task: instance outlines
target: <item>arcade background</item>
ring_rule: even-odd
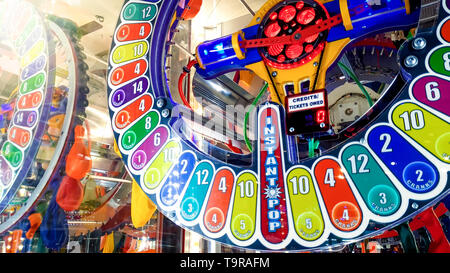
[[[132,182],[118,156],[114,153],[113,136],[108,113],[106,79],[109,54],[112,38],[123,2],[119,0],[29,0],[42,14],[53,15],[71,20],[78,26],[81,37],[79,41],[86,59],[88,80],[86,83],[90,90],[88,97],[89,105],[86,109],[87,119],[90,124],[92,147],[91,156],[94,164],[88,178],[82,181],[86,194],[90,194],[91,198],[85,200],[80,208],[66,215],[69,233],[67,244],[58,248],[47,248],[40,239],[38,229],[33,239],[28,241],[18,235],[19,223],[7,228],[0,236],[0,253],[134,253],[138,252],[155,253],[253,253],[254,251],[229,247],[201,237],[178,227],[156,210],[149,221],[143,227],[134,227],[131,218],[131,196]],[[190,21],[183,21],[178,28],[183,31],[175,39],[175,44],[172,48],[170,68],[167,72],[171,88],[176,89],[177,79],[190,57],[188,52],[193,52],[198,43],[233,33],[249,22],[252,16],[248,8],[256,12],[266,0],[205,0],[197,17]],[[444,243],[434,241],[429,231],[415,219],[414,225],[409,225],[412,231],[417,249],[413,249],[402,241],[404,225],[375,238],[332,249],[326,249],[318,252],[375,253],[433,252],[433,245]],[[5,50],[0,47],[0,98],[8,97],[17,84],[17,76],[13,73],[18,70]],[[4,223],[15,213],[31,194],[33,186],[22,185],[12,204],[0,216],[0,223]],[[450,239],[450,215],[444,203],[439,203],[435,209],[446,237]]]

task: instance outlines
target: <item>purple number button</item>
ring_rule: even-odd
[[[2,184],[6,187],[9,185],[12,179],[12,171],[11,169],[4,158],[0,156],[0,180]]]
[[[46,61],[45,57],[46,56],[42,55],[35,60],[22,71],[21,76],[21,80],[24,81],[35,74],[40,71],[45,67]]]
[[[37,119],[38,115],[36,111],[20,111],[14,114],[14,124],[18,126],[20,126],[30,128],[34,127],[37,122]]]
[[[133,100],[143,94],[143,93],[147,92],[149,86],[149,82],[147,78],[143,77],[142,77],[118,89],[114,92],[113,93],[111,97],[111,104],[115,107],[119,107]]]
[[[450,90],[450,83],[449,81],[436,76],[425,76],[416,81],[413,86],[412,91],[414,98],[424,104],[425,104],[434,109],[449,116],[450,114],[450,93],[447,91]]]
[[[154,131],[136,151],[132,154],[131,159],[131,165],[133,169],[137,171],[142,170],[146,166],[148,162],[152,160],[159,150],[163,147],[167,140],[169,135],[168,129],[164,126],[160,126]]]

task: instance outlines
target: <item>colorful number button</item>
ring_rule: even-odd
[[[367,148],[359,144],[354,144],[345,148],[342,154],[341,159],[344,166],[366,204],[369,209],[374,213],[381,216],[388,216],[393,214],[400,208],[400,194],[375,159],[370,153]]]
[[[149,21],[154,19],[157,13],[157,7],[155,4],[147,3],[149,4],[143,3],[129,3],[123,10],[122,15],[124,20],[129,21]]]
[[[13,119],[14,125],[20,126],[22,127],[33,128],[37,123],[38,119],[38,115],[37,111],[33,111],[31,110],[29,111],[19,111],[15,113]]]
[[[160,126],[139,146],[129,159],[131,163],[132,168],[137,171],[142,170],[153,158],[165,144],[169,136],[169,132],[166,126]],[[123,135],[127,138],[130,136]],[[135,134],[135,139],[138,136]]]
[[[450,89],[450,81],[436,76],[425,76],[416,81],[412,87],[412,94],[415,99],[424,104],[450,117],[450,107],[448,107],[450,104],[450,94],[446,91]]]
[[[20,96],[18,101],[17,106],[19,110],[23,110],[28,109],[37,108],[41,105],[43,97],[42,93],[43,92],[39,90],[22,96]]]
[[[174,167],[170,173],[167,179],[161,188],[160,193],[160,198],[161,202],[164,206],[169,207],[173,206],[179,199],[181,195],[185,188],[187,182],[194,170],[196,162],[196,155],[190,152],[184,152],[180,157],[178,163]]]
[[[157,188],[161,183],[168,173],[169,170],[175,165],[178,160],[179,156],[181,152],[181,148],[180,144],[176,141],[172,140],[167,143],[156,157],[147,170],[144,175],[143,179],[143,188],[151,191]]]
[[[123,129],[141,117],[148,111],[152,108],[153,100],[150,95],[144,95],[118,112],[115,118],[115,124],[118,129]]]
[[[110,76],[110,81],[112,85],[117,86],[126,82],[130,81],[139,77],[144,74],[147,70],[148,66],[146,61],[141,59],[122,66],[120,67],[115,68],[112,72]]]
[[[18,48],[25,42],[27,37],[29,37],[32,32],[38,24],[38,18],[35,14],[30,16],[28,22],[18,27],[23,27],[20,31],[17,29],[18,32],[14,33],[12,38],[15,42],[14,43],[16,48]]]
[[[434,51],[433,52],[430,57],[429,61],[429,65],[431,69],[435,72],[439,74],[444,75],[449,77],[450,75],[450,47],[446,46],[448,47],[442,47]]]
[[[382,125],[374,128],[368,135],[368,142],[371,148],[403,185],[410,191],[417,193],[425,193],[429,192],[435,188],[439,179],[438,171],[435,166],[402,137],[392,128],[386,125]]]
[[[196,220],[200,213],[207,194],[214,176],[214,167],[211,163],[206,161],[201,161],[196,167],[190,180],[181,202],[180,205],[180,214],[182,218],[186,221],[190,222]]]
[[[32,32],[25,41],[20,47],[18,51],[19,55],[23,56],[42,36],[43,27],[41,26],[36,26]]]
[[[145,115],[129,129],[122,135],[121,140],[121,144],[123,149],[128,151],[133,149],[137,144],[141,142],[143,138],[150,134],[156,127],[159,123],[160,119],[159,113],[155,111],[151,111]]]
[[[112,53],[112,59],[115,64],[119,64],[133,60],[138,59],[142,57],[147,53],[148,47],[148,43],[145,41],[142,41],[138,42],[129,44],[121,45],[115,48]]]
[[[254,235],[256,227],[257,201],[258,181],[255,175],[249,172],[244,172],[238,176],[235,186],[233,207],[231,217],[231,223],[230,227],[232,235],[239,241],[247,241]]]
[[[438,32],[443,40],[448,43],[450,43],[450,19],[447,19],[441,23],[439,28]]]
[[[40,56],[32,62],[32,63],[22,70],[21,76],[21,80],[23,81],[34,75],[38,72],[44,69],[44,68],[46,64],[46,59],[44,55],[42,55]]]
[[[399,105],[393,110],[391,118],[393,123],[402,131],[435,156],[440,160],[446,163],[450,163],[450,127],[449,123],[437,117],[418,105],[408,102]]]
[[[12,177],[13,173],[12,170],[6,161],[3,156],[0,155],[0,182],[4,185],[2,186],[8,187],[9,185],[12,181]]]
[[[5,159],[10,163],[13,168],[15,168],[19,167],[23,160],[23,155],[22,151],[9,141],[6,141],[3,146],[2,149],[2,154]]]
[[[117,108],[122,106],[133,100],[138,97],[147,92],[149,87],[149,80],[145,77],[141,77],[121,87],[113,92],[111,96],[111,105]]]
[[[24,148],[30,143],[31,137],[31,133],[27,130],[14,126],[12,127],[11,127],[8,133],[8,139],[12,142],[21,147]]]
[[[147,23],[137,23],[133,24],[125,24],[120,26],[116,33],[116,39],[120,42],[134,41],[137,40],[146,39],[150,34],[152,30],[152,28],[151,24]]]
[[[307,241],[314,241],[320,238],[324,231],[324,223],[316,192],[313,183],[311,175],[305,168],[295,168],[288,173],[287,178],[289,197],[292,215],[294,221],[296,233],[303,239]]]
[[[39,40],[29,51],[25,53],[25,54],[21,59],[21,68],[25,68],[26,67],[37,58],[44,52],[45,45],[43,40]]]
[[[203,222],[204,225],[209,232],[214,233],[220,232],[224,227],[227,216],[230,203],[233,186],[235,177],[232,171],[228,169],[221,169],[216,173],[213,184],[212,188],[206,207]]]
[[[324,201],[329,216],[334,226],[341,231],[351,231],[357,229],[361,223],[362,219],[362,215],[361,210],[357,201],[343,172],[341,167],[338,162],[330,158],[326,158],[319,161],[314,168],[314,174],[318,183],[322,197]]]
[[[330,215],[332,221],[334,226],[343,231],[351,231],[359,227],[361,223],[362,218],[361,211],[358,205],[353,202],[342,201],[336,204],[333,208]]]
[[[24,95],[29,93],[30,92],[40,88],[45,84],[45,81],[46,77],[44,72],[42,72],[30,78],[23,82],[22,83],[20,87],[20,94]]]

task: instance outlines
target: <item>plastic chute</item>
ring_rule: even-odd
[[[130,210],[131,210],[130,206],[131,205],[127,204],[118,209],[115,215],[108,221],[103,225],[102,224],[101,229],[102,231],[107,233],[117,229],[122,226],[126,225],[126,224],[131,222]]]
[[[181,16],[182,19],[185,20],[190,20],[194,18],[199,12],[201,8],[203,1],[201,0],[191,0],[187,2],[184,10]]]
[[[156,210],[156,206],[155,205],[140,187],[134,179],[132,184],[131,205],[131,219],[134,227],[139,228],[144,226],[150,219]]]
[[[39,228],[42,222],[42,217],[41,213],[37,212],[29,215],[28,219],[30,223],[30,226],[27,232],[26,233],[26,238],[30,240],[34,237],[34,235]]]
[[[114,243],[114,233],[112,232],[106,236],[104,245],[103,249],[103,253],[113,253],[115,248]]]

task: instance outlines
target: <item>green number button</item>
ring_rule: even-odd
[[[127,5],[123,11],[123,18],[128,21],[149,21],[154,19],[157,11],[157,8],[155,4],[133,3],[131,3]]]
[[[394,214],[400,206],[401,199],[399,193],[378,163],[370,153],[367,148],[359,144],[354,144],[347,147],[343,152],[341,158],[343,164],[348,173],[364,200],[368,208],[375,214],[383,216],[388,216]]]
[[[429,63],[431,69],[437,73],[442,74],[440,75],[450,76],[450,47],[442,47],[433,52],[430,58]]]
[[[13,168],[17,168],[22,162],[23,158],[23,154],[22,153],[18,148],[8,141],[3,145],[2,149],[2,153],[5,159],[10,163]]]
[[[122,146],[126,151],[133,149],[137,144],[141,142],[143,138],[144,138],[154,130],[159,123],[160,119],[159,114],[155,111],[151,111],[144,116],[128,130],[124,134],[121,140]]]
[[[389,215],[393,211],[397,209],[400,203],[399,196],[393,188],[385,185],[377,185],[370,190],[368,196],[368,200],[371,205],[371,210],[375,212],[380,215]]]
[[[40,88],[44,85],[45,81],[45,74],[42,72],[30,78],[23,82],[22,83],[20,87],[20,93],[23,95]]]

